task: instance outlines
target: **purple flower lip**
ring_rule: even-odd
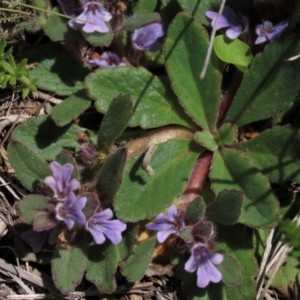
[[[258,36],[256,40],[255,39],[255,44],[260,44],[265,42],[274,40],[280,37],[281,34],[288,25],[288,20],[284,20],[279,23],[275,25],[268,21],[264,21],[263,23],[256,26],[256,33]]]
[[[220,264],[223,260],[223,255],[214,252],[210,250],[208,244],[198,243],[193,246],[191,250],[191,255],[189,259],[185,265],[185,270],[191,273],[197,270],[197,286],[200,288],[204,288],[208,286],[209,282],[213,282],[215,283],[220,282],[222,278],[222,273],[221,275],[220,271],[214,266]]]
[[[153,52],[157,51],[158,50],[162,47],[162,43],[157,40],[165,34],[165,29],[162,23],[158,22],[159,23],[152,23],[135,30],[134,31],[132,35],[132,42],[134,49],[139,50],[147,50]]]
[[[92,58],[91,60],[87,61],[93,66],[104,67],[102,68],[108,67],[125,66],[125,63],[123,63],[118,55],[112,52],[106,51],[107,52],[103,52],[100,59]]]
[[[72,179],[71,181],[71,176],[74,169],[73,165],[69,163],[62,165],[55,161],[54,161],[50,163],[50,167],[52,171],[53,176],[49,176],[45,178],[44,183],[53,191],[54,195],[54,197],[58,199],[59,201],[63,201],[67,199],[70,193],[80,188],[80,184],[78,180],[76,179]]]
[[[109,12],[104,9],[103,5],[97,2],[93,1],[91,2],[87,2],[84,6],[84,10],[81,14],[77,16],[77,18],[69,21],[69,26],[76,30],[80,28],[87,33],[92,33],[96,31],[101,33],[105,33],[109,31],[109,27],[105,24],[111,20],[112,16]]]
[[[100,244],[104,243],[107,237],[113,244],[118,244],[122,241],[122,236],[121,232],[126,229],[127,225],[119,220],[111,220],[113,217],[113,213],[111,209],[107,208],[107,209],[93,215],[85,224],[86,228],[92,235],[96,244]]]
[[[226,6],[225,6],[223,11],[220,17],[219,16],[218,24],[216,24],[217,19],[218,15],[218,12],[211,11],[207,11],[205,14],[208,18],[212,20],[211,25],[214,29],[216,27],[217,30],[223,28],[229,27],[226,31],[226,36],[231,39],[235,39],[236,38],[240,35],[248,31],[248,21],[246,17],[242,16],[238,17],[235,13],[230,7]]]
[[[162,213],[157,216],[155,221],[146,225],[147,230],[151,230],[158,231],[157,234],[157,240],[161,243],[162,243],[172,234],[179,235],[180,231],[185,227],[184,221],[179,217],[176,206],[174,205],[173,205],[169,207],[167,211],[167,215],[162,214]]]
[[[60,221],[63,221],[67,226],[69,230],[71,230],[76,222],[77,222],[81,224],[85,224],[86,220],[85,216],[82,211],[82,210],[85,206],[87,201],[87,197],[82,197],[78,199],[76,199],[76,197],[72,192],[64,203],[58,203],[55,208],[56,214],[56,219]]]

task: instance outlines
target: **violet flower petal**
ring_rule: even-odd
[[[137,50],[146,50],[154,52],[160,49],[162,45],[158,40],[161,37],[165,34],[165,30],[163,24],[161,23],[152,23],[135,30],[134,31],[132,35],[132,41],[133,47]]]
[[[83,214],[82,209],[84,208],[87,201],[87,197],[82,197],[77,200],[74,194],[70,192],[68,199],[63,203],[58,203],[55,208],[56,212],[56,218],[57,220],[65,222],[69,230],[73,227],[75,222],[77,222],[83,225],[86,221],[85,215]]]
[[[89,60],[89,63],[94,66],[103,67],[112,67],[121,66],[125,66],[125,63],[121,62],[121,60],[119,56],[113,52],[105,51],[101,56],[101,58],[99,59],[94,59]]]
[[[157,240],[161,243],[162,243],[172,234],[179,234],[185,225],[184,226],[184,222],[178,215],[177,209],[175,205],[172,205],[172,206],[168,208],[166,216],[162,214],[162,213],[157,216],[155,221],[147,224],[146,227],[149,230],[153,230],[158,231],[157,236]]]
[[[82,30],[87,33],[91,33],[97,31],[101,33],[105,33],[109,31],[109,29],[105,22],[107,22],[111,20],[112,16],[110,13],[103,8],[102,4],[101,4],[97,2],[93,1],[91,2],[87,2],[84,6],[84,10],[76,19],[72,20],[69,21],[69,24],[72,28],[77,29],[78,25],[83,25]]]
[[[288,20],[284,20],[279,23],[275,25],[268,21],[264,21],[263,24],[260,24],[256,26],[256,33],[258,36],[256,40],[255,39],[255,44],[259,44],[267,41],[271,41],[276,39],[280,37],[281,34],[288,25]]]
[[[206,244],[198,243],[191,250],[191,255],[189,259],[185,265],[185,270],[189,272],[194,272],[197,268],[197,286],[200,288],[204,288],[208,285],[210,281],[216,283],[222,280],[222,275],[219,270],[214,265],[220,264],[223,260],[223,256],[220,254],[212,252]]]
[[[98,213],[93,215],[86,223],[86,229],[93,235],[94,241],[98,244],[102,244],[106,238],[110,239],[113,244],[118,244],[122,241],[122,236],[121,232],[125,230],[127,226],[126,224],[118,220],[110,220],[113,216],[112,210],[108,208]]]

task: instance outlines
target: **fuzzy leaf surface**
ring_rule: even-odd
[[[107,27],[108,25],[109,31],[106,33],[101,33],[97,32],[89,33],[85,33],[83,30],[82,32],[83,37],[84,35],[85,40],[89,42],[91,45],[96,46],[100,46],[102,47],[109,46],[113,38],[113,33],[109,23],[106,23]]]
[[[133,254],[125,263],[121,268],[121,273],[126,277],[128,281],[132,282],[140,280],[144,275],[149,264],[151,260],[151,258],[155,249],[156,241],[156,236],[154,236],[138,245],[135,249]]]
[[[128,223],[125,232],[122,233],[122,239],[121,243],[117,245],[119,254],[119,258],[120,262],[122,262],[130,256],[133,252],[133,248],[136,246],[137,242],[138,225],[135,223]]]
[[[81,90],[72,95],[67,98],[61,103],[54,108],[51,113],[51,116],[54,122],[60,127],[66,125],[79,116],[83,112],[88,108],[89,108],[92,102],[92,100],[86,96],[85,90]]]
[[[134,5],[133,10],[133,11],[136,15],[136,13],[148,13],[153,12],[155,8],[157,5],[157,0],[140,0]]]
[[[53,48],[47,48],[45,49],[31,52],[28,57],[29,61],[28,63],[38,63],[30,72],[33,78],[38,78],[37,87],[41,89],[55,93],[57,95],[68,96],[84,88],[83,81],[90,71],[83,63],[64,51],[59,51]]]
[[[116,196],[115,203],[115,209],[118,217],[126,221],[133,222],[150,218],[154,215],[159,213],[172,204],[174,198],[180,194],[183,190],[189,177],[189,175],[200,152],[192,149],[197,149],[194,143],[186,140],[171,140],[165,143],[159,144],[151,160],[150,164],[155,174],[154,176],[148,177],[145,171],[141,168],[144,155],[137,155],[127,162],[124,171],[123,183],[119,191]]]
[[[87,263],[87,259],[83,249],[75,245],[71,245],[69,249],[64,250],[60,250],[56,248],[54,253],[54,257],[52,261],[52,274],[54,282],[56,286],[63,294],[67,294],[75,290],[76,286],[80,283],[85,272]]]
[[[51,171],[50,168],[43,158],[34,152],[25,145],[18,141],[13,140],[9,143],[8,150],[8,154],[10,161],[10,163],[14,169],[17,176],[20,181],[24,186],[30,190],[34,190],[37,188],[37,184],[42,182],[45,177],[51,175]]]
[[[70,19],[64,18],[55,14],[51,14],[49,18],[42,26],[46,34],[53,42],[58,41],[65,41],[67,40],[72,41],[80,39],[81,35],[79,31],[74,30],[68,26],[68,20]],[[56,6],[53,10],[54,13],[62,13]]]
[[[112,100],[106,113],[101,123],[100,128],[98,134],[98,139],[97,143],[100,150],[108,151],[115,141],[123,132],[126,128],[128,124],[132,114],[132,102],[129,96],[121,95]]]
[[[230,108],[226,116],[226,120],[240,126],[256,121],[268,118],[275,114],[279,114],[288,110],[292,105],[295,100],[299,98],[300,92],[300,85],[295,84],[295,80],[299,79],[300,75],[298,71],[300,67],[300,60],[286,61],[284,59],[291,57],[300,52],[300,41],[297,35],[285,39],[284,43],[281,41],[276,41],[266,46],[262,54],[257,54],[249,71],[245,73],[242,83]],[[283,90],[282,86],[286,87]]]
[[[244,193],[244,201],[240,218],[240,222],[253,227],[267,228],[275,225],[278,217],[278,202],[272,191],[269,183],[266,177],[259,172],[240,152],[231,149],[221,148],[220,150],[215,152],[213,158],[211,174],[210,173],[213,189],[217,192],[230,188]]]
[[[185,221],[195,223],[201,220],[203,217],[206,211],[206,205],[204,201],[200,197],[195,199],[188,205],[188,206],[185,213],[184,218]]]
[[[239,191],[233,190],[222,190],[217,196],[214,202],[213,202],[207,207],[206,212],[207,216],[211,219],[222,224],[227,225],[232,225],[238,222],[242,210],[243,200],[243,193]]]
[[[120,148],[119,150],[109,156],[108,156],[100,170],[97,177],[96,188],[99,194],[102,201],[103,201],[102,197],[107,201],[111,201],[114,197],[118,190],[122,182],[123,174],[126,161],[127,152],[127,148]]]
[[[153,128],[169,124],[177,124],[189,127],[190,121],[183,111],[170,87],[170,83],[153,75],[143,68],[125,67],[117,67],[115,68],[109,68],[98,70],[87,77],[85,81],[89,96],[95,99],[95,105],[98,111],[105,114],[111,101],[121,93],[131,95],[133,103],[134,110],[129,126],[140,126],[143,128]]]
[[[161,20],[160,15],[157,13],[135,13],[135,14],[129,17],[123,24],[121,29],[123,30],[130,31],[141,28],[143,26],[153,22],[157,22]],[[151,4],[152,3],[149,3],[149,7]]]
[[[54,123],[50,117],[41,116],[43,117],[33,118],[29,120],[25,123],[15,129],[12,134],[11,138],[18,141],[35,153],[41,157],[45,159],[54,159],[64,148],[68,147],[73,148],[78,151],[79,150],[79,146],[75,139],[77,131],[81,128],[75,125],[59,127]],[[34,163],[36,167],[40,164]]]
[[[30,224],[33,224],[34,219],[38,213],[39,213],[43,211],[47,208],[48,204],[49,198],[45,197],[41,195],[28,195],[30,196],[26,196],[20,201],[15,204],[15,207],[18,213],[24,220]]]
[[[165,44],[164,51],[167,70],[172,82],[172,86],[187,114],[199,125],[205,130],[214,131],[220,98],[220,77],[218,72],[210,63],[205,78],[200,80],[199,76],[204,62],[208,45],[208,40],[206,30],[186,15],[181,13],[175,19],[171,24],[169,28]]]
[[[98,290],[102,293],[112,293],[116,288],[115,274],[118,266],[119,258],[117,246],[112,244],[108,241],[103,244],[99,245],[93,244],[88,246],[88,258],[86,279],[95,284]]]
[[[242,151],[244,156],[250,159],[253,164],[266,176],[268,177],[271,182],[276,182],[281,183],[290,180],[300,182],[300,159],[299,155],[300,143],[300,134],[298,129],[288,125],[284,126],[276,127],[264,131],[254,138],[242,143],[236,144],[236,148],[240,151]]]

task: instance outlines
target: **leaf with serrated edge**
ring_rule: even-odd
[[[14,169],[17,176],[20,181],[24,186],[30,190],[34,190],[37,188],[37,184],[42,182],[47,176],[51,175],[51,171],[47,163],[38,155],[21,143],[13,139],[9,144],[8,149],[8,154],[10,163]]]
[[[121,30],[130,31],[141,28],[143,26],[150,23],[155,22],[159,22],[161,19],[160,15],[157,13],[135,13],[135,14],[129,17],[123,24],[121,28]]]
[[[289,125],[276,127],[264,131],[254,138],[242,143],[236,144],[235,148],[243,152],[244,156],[250,159],[254,166],[256,166],[264,175],[268,177],[271,182],[276,182],[281,183],[290,180],[300,182],[300,158],[299,154],[300,144],[300,133],[298,128],[295,128]]]
[[[85,83],[89,94],[95,101],[95,105],[98,111],[102,113],[106,112],[111,101],[121,93],[126,94],[130,94],[132,98],[134,110],[129,126],[139,126],[146,129],[158,127],[169,124],[176,124],[190,127],[191,122],[188,117],[184,113],[175,96],[171,89],[170,84],[167,80],[155,76],[142,67],[136,68],[128,66],[126,67],[106,68],[95,72],[86,77]]]
[[[132,282],[140,280],[144,275],[147,268],[151,260],[151,258],[154,252],[156,243],[156,236],[154,236],[138,245],[134,251],[134,254],[131,256],[129,258],[125,263],[125,264],[121,266],[121,273],[126,277],[128,281]]]
[[[289,109],[297,98],[298,99],[300,92],[300,85],[296,84],[291,78],[299,78],[300,60],[285,61],[286,58],[291,57],[300,52],[300,41],[298,35],[288,37],[284,42],[276,41],[266,46],[263,53],[256,55],[249,71],[245,73],[242,83],[230,108],[226,116],[226,120],[240,126],[256,121],[268,118],[275,114],[281,113]]]
[[[159,213],[172,204],[175,197],[182,193],[194,164],[199,154],[199,150],[193,142],[185,140],[171,140],[165,143],[159,144],[152,157],[150,164],[155,174],[154,176],[148,177],[146,173],[141,167],[144,155],[137,155],[126,163],[124,172],[123,183],[119,191],[116,196],[115,203],[115,209],[119,218],[131,222],[150,218],[154,215]]]
[[[112,243],[108,241],[103,244],[99,245],[92,244],[88,246],[88,259],[86,279],[95,284],[98,290],[102,293],[112,293],[116,288],[115,273],[117,269],[118,265],[119,257],[116,245],[110,244]]]
[[[208,44],[208,38],[205,30],[198,24],[186,15],[181,13],[175,19],[171,24],[169,28],[164,47],[164,51],[167,70],[172,82],[172,86],[187,114],[189,114],[193,120],[205,130],[215,131],[216,121],[220,99],[220,76],[217,70],[213,66],[209,64],[205,78],[200,79],[200,74],[206,55]]]
[[[267,228],[273,226],[277,223],[278,213],[278,203],[272,191],[269,183],[266,177],[259,172],[240,152],[230,149],[222,148],[214,153],[210,176],[212,183],[213,189],[218,192],[228,188],[243,192],[245,196],[240,218],[240,222],[253,227]]]

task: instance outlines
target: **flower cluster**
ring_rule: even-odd
[[[224,28],[228,28],[226,31],[226,36],[231,39],[234,39],[240,36],[240,35],[248,33],[249,26],[247,18],[243,15],[237,16],[233,10],[229,7],[225,6],[223,11],[219,18],[218,22],[217,24],[218,13],[213,11],[207,11],[206,14],[207,17],[212,20],[211,25],[214,28],[219,29]],[[254,43],[256,44],[260,44],[268,41],[272,41],[278,38],[282,32],[288,25],[288,21],[286,20],[282,21],[274,26],[271,22],[265,20],[262,24],[257,25],[255,30],[257,37]]]
[[[211,282],[217,283],[221,281],[222,275],[216,267],[219,264],[223,261],[223,255],[215,253],[211,250],[211,240],[214,236],[214,230],[211,222],[205,221],[200,221],[195,224],[189,225],[185,224],[184,220],[178,215],[177,206],[173,205],[167,209],[167,215],[160,214],[157,216],[155,221],[146,225],[146,229],[157,231],[157,240],[162,244],[169,236],[173,235],[175,240],[181,249],[188,250],[191,255],[185,265],[185,270],[190,273],[197,271],[197,286],[200,288],[204,288]]]
[[[44,183],[53,191],[53,197],[49,202],[49,208],[46,212],[38,213],[36,218],[42,218],[45,225],[42,229],[25,231],[22,235],[24,239],[32,248],[34,252],[39,252],[47,238],[49,242],[54,243],[55,239],[53,237],[54,228],[58,222],[63,222],[69,230],[74,228],[75,223],[83,225],[87,231],[89,231],[93,237],[96,244],[100,244],[104,243],[107,237],[113,244],[119,244],[123,238],[121,234],[126,228],[126,224],[118,220],[112,220],[114,216],[113,211],[109,208],[101,210],[97,196],[91,193],[97,201],[97,205],[92,215],[87,219],[84,210],[89,200],[87,196],[83,195],[77,198],[74,192],[80,188],[80,182],[76,179],[71,179],[74,168],[72,164],[68,163],[61,165],[58,162],[54,161],[49,164],[52,171],[52,175],[45,178]]]

